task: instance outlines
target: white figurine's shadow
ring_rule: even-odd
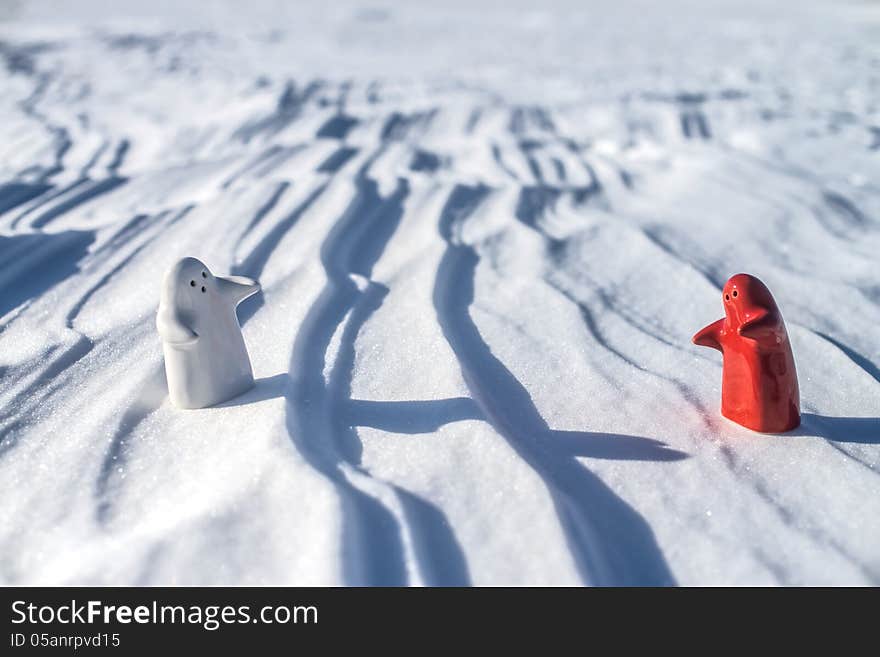
[[[260,378],[256,379],[254,387],[244,393],[215,406],[217,408],[233,407],[257,403],[271,399],[278,398],[282,398],[286,396],[286,392],[291,383],[290,378],[287,373],[280,373],[273,376]]]

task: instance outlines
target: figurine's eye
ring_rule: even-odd
[[[194,287],[195,287],[196,284],[194,280],[191,280],[190,283],[191,286]]]
[[[726,301],[730,301],[730,296],[729,294],[725,294],[725,299]]]
[[[203,271],[202,273],[202,277],[205,278],[207,278],[207,276],[206,272]]]
[[[202,293],[205,293],[206,292],[206,288],[207,287],[203,286],[201,288]]]
[[[735,289],[732,294],[732,295],[735,299],[738,295],[738,293]]]

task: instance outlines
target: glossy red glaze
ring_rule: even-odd
[[[747,274],[737,274],[728,280],[723,290],[723,300],[726,316],[699,331],[692,339],[695,344],[717,349],[723,353],[722,415],[746,427],[760,432],[777,433],[792,430],[800,424],[798,381],[792,351],[783,319],[769,290],[759,279]]]

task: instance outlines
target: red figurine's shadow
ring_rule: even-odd
[[[840,417],[828,416],[810,413],[802,413],[800,426],[792,432],[792,435],[812,436],[817,435],[833,442],[870,445],[875,444],[880,444],[880,418],[874,417]]]

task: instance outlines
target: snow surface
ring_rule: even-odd
[[[880,584],[880,5],[875,2],[541,2],[285,3],[87,2],[0,3],[0,390],[0,582],[12,584]],[[184,254],[202,258],[214,270],[258,278],[264,291],[239,309],[258,382],[255,390],[216,409],[182,413],[169,405],[154,319],[162,274]],[[691,345],[690,335],[722,314],[719,288],[738,270],[757,274],[775,292],[789,327],[800,376],[804,426],[788,436],[756,435],[719,417],[720,355]]]

